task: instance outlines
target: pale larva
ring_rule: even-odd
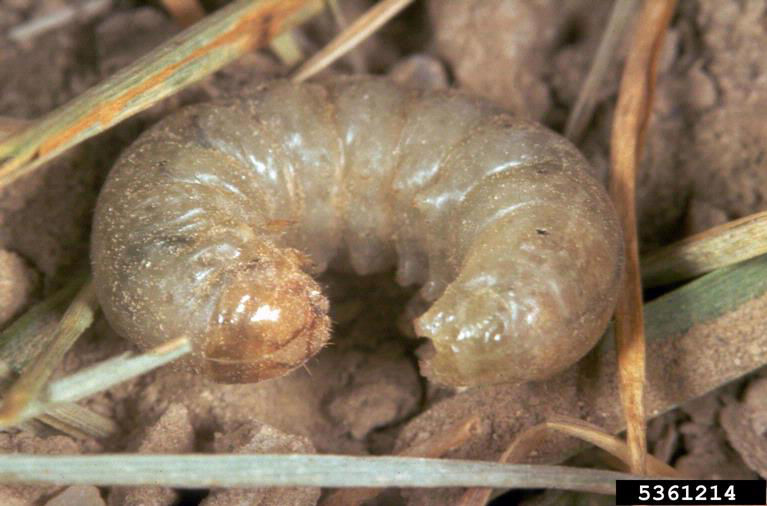
[[[485,103],[456,92],[429,92],[404,89],[382,79],[360,78],[317,84],[271,83],[248,96],[188,107],[158,123],[130,147],[113,169],[98,200],[93,230],[92,261],[98,296],[106,316],[118,332],[146,348],[175,336],[189,336],[196,349],[194,364],[220,382],[251,382],[280,375],[301,365],[324,345],[329,337],[328,303],[311,275],[340,260],[362,275],[396,266],[396,280],[403,285],[422,283],[421,296],[433,305],[414,322],[419,335],[430,338],[436,352],[422,364],[424,373],[437,382],[456,386],[516,381],[544,378],[572,364],[595,344],[610,318],[623,269],[622,240],[616,217],[605,191],[587,173],[586,161],[569,142],[539,125],[510,116]]]

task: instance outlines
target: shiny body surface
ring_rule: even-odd
[[[310,359],[328,339],[327,301],[310,275],[342,261],[363,275],[396,267],[396,280],[403,285],[418,284],[430,308],[414,322],[419,335],[430,338],[436,353],[422,364],[426,375],[437,382],[464,386],[545,378],[573,363],[595,345],[612,313],[623,270],[622,240],[615,213],[603,188],[588,173],[588,164],[570,143],[542,126],[513,117],[488,104],[456,92],[429,92],[402,88],[382,79],[361,78],[300,85],[277,81],[242,97],[185,108],[154,126],[123,154],[107,181],[98,202],[93,230],[92,259],[99,300],[115,330],[145,347],[182,335],[192,338],[198,352],[194,364],[222,382],[255,381],[283,374]]]

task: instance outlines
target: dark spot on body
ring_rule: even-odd
[[[156,169],[158,173],[166,177],[171,175],[171,172],[168,166],[168,162],[169,163],[167,159],[159,160],[156,164]]]
[[[167,246],[183,246],[188,245],[194,243],[194,239],[192,237],[183,235],[167,235],[159,238],[158,241]]]
[[[261,266],[263,261],[260,257],[256,257],[254,258],[249,260],[245,263],[244,268],[245,271],[249,271],[259,269]]]

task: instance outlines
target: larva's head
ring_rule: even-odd
[[[207,373],[216,381],[227,383],[250,383],[280,376],[302,365],[322,348],[330,336],[330,321],[327,315],[328,303],[317,283],[302,270],[302,261],[299,255],[291,250],[270,249],[233,274],[223,291],[213,315],[209,333],[204,339],[200,350]]]

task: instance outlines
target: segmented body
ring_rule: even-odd
[[[543,378],[570,365],[590,349],[602,333],[613,310],[622,271],[622,241],[617,219],[604,189],[587,173],[587,163],[571,144],[546,128],[511,116],[486,103],[459,93],[406,90],[382,79],[361,78],[314,84],[271,83],[247,96],[188,107],[158,123],[125,152],[107,180],[96,209],[92,246],[92,261],[98,294],[107,318],[120,333],[147,347],[184,334],[196,344],[195,365],[222,382],[249,382],[279,375],[301,365],[328,340],[327,302],[311,275],[341,261],[362,275],[396,267],[396,280],[403,285],[419,284],[430,309],[415,321],[417,333],[432,340],[436,353],[422,364],[424,372],[439,383],[469,385]]]

